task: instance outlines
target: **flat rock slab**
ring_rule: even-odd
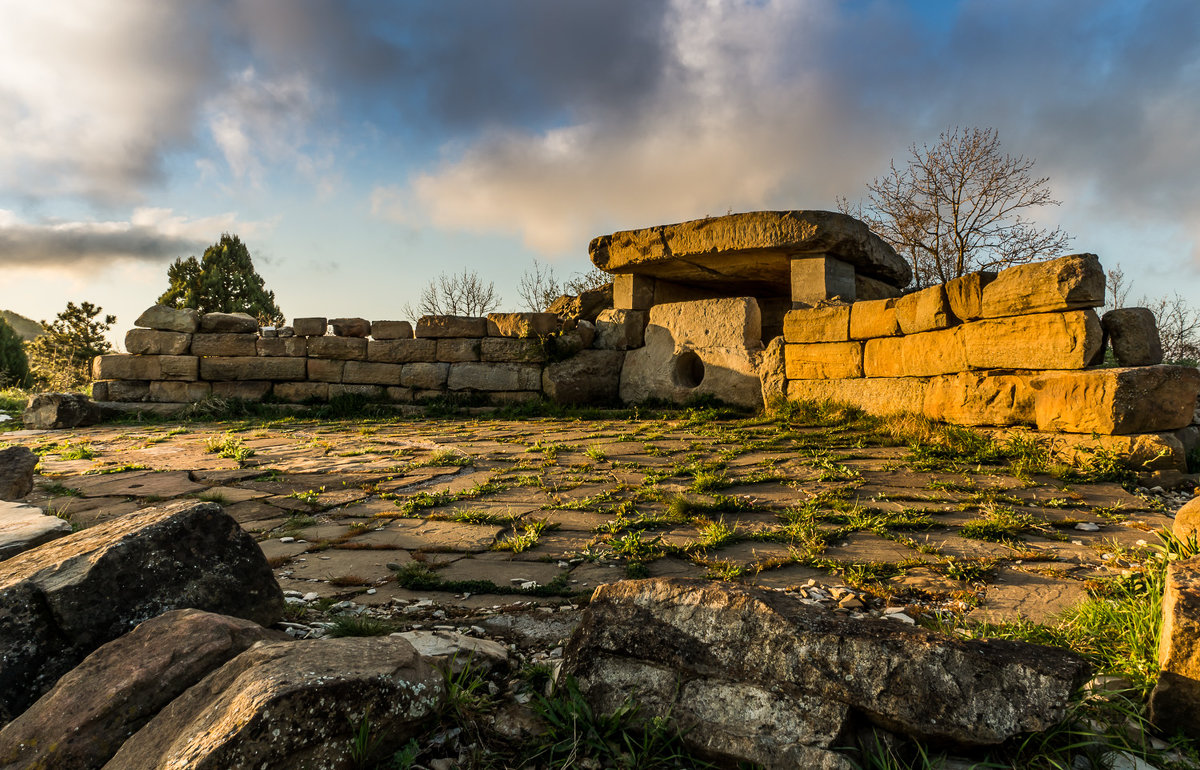
[[[982,605],[972,610],[967,616],[968,620],[993,623],[998,622],[1010,622],[1016,618],[1024,618],[1037,623],[1047,623],[1053,621],[1054,617],[1085,600],[1088,596],[1086,588],[1082,582],[1039,574],[1012,570],[1002,570],[997,581],[988,585]]]
[[[902,288],[913,278],[910,266],[862,222],[841,213],[822,211],[761,211],[729,215],[615,233],[593,239],[588,248],[592,263],[609,273],[631,273],[699,285],[714,285],[727,297],[743,293],[755,296],[791,297],[790,260],[797,257],[829,255],[852,265],[861,273]]]
[[[499,586],[513,587],[515,580],[532,581],[542,585],[548,584],[563,571],[554,564],[520,561],[503,561],[474,558],[463,558],[438,571],[438,576],[448,581],[475,580],[487,580]]]
[[[399,520],[383,529],[366,533],[355,538],[356,542],[390,546],[402,549],[437,549],[466,552],[488,550],[505,528],[500,526],[464,524],[444,521]]]
[[[44,514],[40,508],[20,503],[0,501],[0,560],[4,560],[42,544],[71,533],[73,528],[68,522],[59,517]]]
[[[117,496],[171,498],[198,493],[207,489],[204,485],[191,481],[187,471],[135,471],[131,472],[74,478],[70,485],[77,490],[85,497],[102,497]]]

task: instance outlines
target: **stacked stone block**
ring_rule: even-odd
[[[790,400],[836,398],[875,413],[918,412],[936,420],[972,426],[1028,426],[1059,433],[1126,435],[1171,432],[1190,425],[1200,386],[1200,371],[1191,367],[1157,366],[1094,367],[1104,359],[1105,331],[1094,309],[1104,303],[1105,275],[1095,254],[1079,254],[993,273],[981,272],[897,298],[792,310],[784,322],[786,392]],[[1140,363],[1158,363],[1147,350],[1157,347],[1157,337],[1147,340],[1154,328],[1131,313],[1107,325],[1125,336],[1113,336],[1114,349],[1133,351],[1121,357]]]
[[[451,393],[483,393],[494,402],[511,403],[540,398],[547,360],[545,340],[551,336],[575,347],[576,354],[591,343],[592,337],[577,330],[562,335],[558,316],[547,313],[497,313],[485,317],[425,316],[414,327],[407,321],[369,321],[359,318],[297,318],[290,327],[261,330],[253,318],[239,314],[203,314],[157,306],[143,313],[125,339],[129,353],[100,356],[93,363],[94,397],[98,400],[179,402],[197,401],[212,396],[261,400],[270,397],[287,402],[321,401],[352,393],[376,400],[407,403]],[[616,396],[619,362],[608,373],[587,375],[600,385],[584,389],[597,399]]]

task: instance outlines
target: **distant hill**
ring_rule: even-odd
[[[0,310],[0,315],[17,333],[24,340],[30,340],[41,334],[45,331],[40,323],[9,310]]]

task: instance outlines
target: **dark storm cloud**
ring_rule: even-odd
[[[0,267],[96,267],[114,260],[130,260],[146,262],[164,262],[183,256],[201,253],[206,246],[204,242],[187,236],[167,233],[151,225],[107,224],[34,225],[14,223],[0,225]]]

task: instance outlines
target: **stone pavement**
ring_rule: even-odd
[[[979,467],[910,471],[907,449],[848,428],[788,427],[769,421],[654,419],[418,419],[323,421],[289,419],[214,423],[116,424],[66,431],[5,433],[2,441],[27,445],[43,457],[34,490],[25,500],[82,528],[161,500],[188,496],[219,502],[258,539],[282,586],[293,597],[395,607],[426,600],[465,611],[511,604],[570,605],[583,601],[595,586],[630,576],[696,576],[786,587],[851,585],[869,605],[944,610],[978,620],[1045,619],[1085,597],[1088,581],[1113,575],[1145,557],[1158,529],[1172,522],[1160,500],[1131,494],[1115,483],[1069,484],[1048,476],[1025,479]]]

